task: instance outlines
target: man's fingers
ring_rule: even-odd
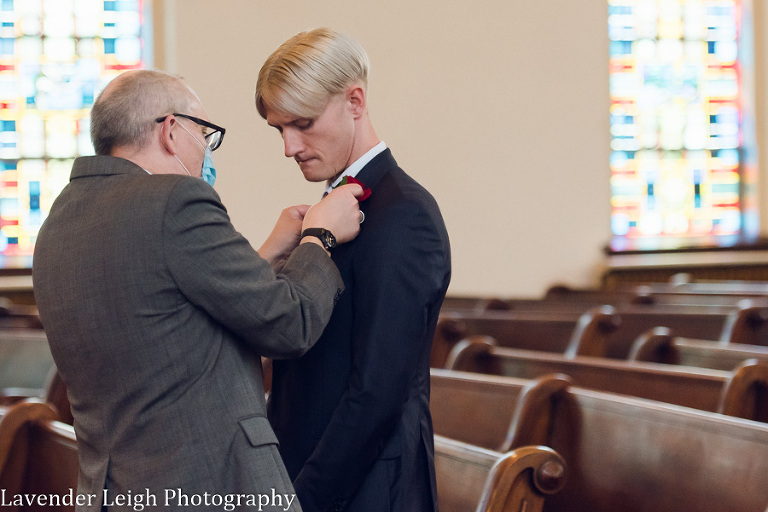
[[[298,213],[300,219],[303,219],[310,207],[310,205],[297,205],[292,208]]]
[[[350,183],[336,188],[341,191],[341,189],[350,191],[354,197],[358,197],[362,196],[364,192],[362,187],[358,184],[354,183]]]

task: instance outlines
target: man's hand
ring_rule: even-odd
[[[324,198],[309,209],[304,216],[302,229],[313,228],[324,228],[330,231],[339,243],[347,242],[355,238],[360,231],[361,214],[357,198],[363,195],[363,188],[357,184],[350,184],[335,188]],[[306,237],[302,242],[307,241],[315,237]]]
[[[259,255],[269,262],[275,272],[279,272],[282,268],[290,254],[299,244],[302,227],[302,223],[306,214],[310,207],[309,205],[298,205],[285,208],[281,213],[275,226],[269,236],[258,250]]]
[[[301,241],[301,233],[304,229],[312,227],[322,227],[332,232],[338,243],[343,243],[354,239],[359,232],[361,215],[357,198],[363,194],[362,188],[356,184],[351,184],[336,188],[318,203],[312,206],[306,205],[299,205],[286,208],[282,211],[276,224],[269,236],[258,250],[259,256],[268,261],[275,272],[279,272],[292,252],[300,242],[315,243],[322,246],[320,240],[314,237],[307,237]]]

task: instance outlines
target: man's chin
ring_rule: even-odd
[[[300,169],[306,181],[311,182],[325,182],[334,176],[327,176],[332,173],[323,172],[322,169],[314,168],[311,166],[300,166]]]
[[[304,177],[307,182],[317,183],[322,182],[326,182],[327,180],[312,173],[308,173],[302,171],[302,173]]]

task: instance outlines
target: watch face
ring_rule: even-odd
[[[324,245],[328,248],[332,248],[336,246],[336,241],[334,236],[331,232],[327,231],[324,232],[325,241]]]

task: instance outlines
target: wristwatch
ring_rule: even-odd
[[[336,239],[332,233],[324,228],[307,228],[302,232],[301,237],[312,236],[317,237],[321,241],[323,245],[326,250],[330,250],[336,247],[337,244]]]

